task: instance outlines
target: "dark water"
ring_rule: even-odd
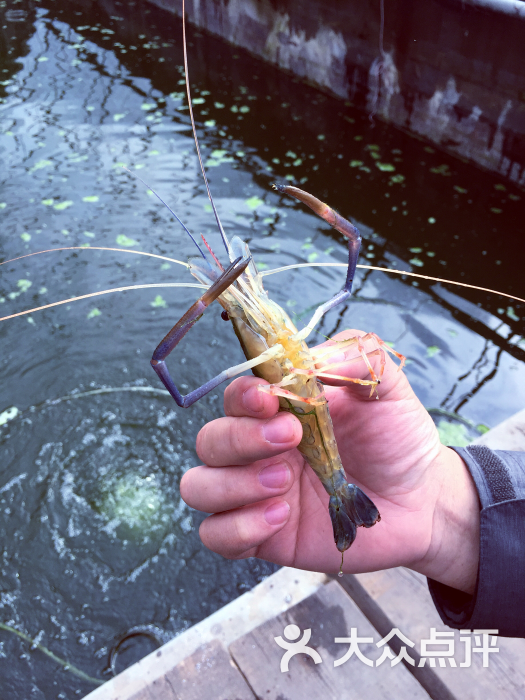
[[[0,432],[0,523],[1,533],[0,622],[16,627],[93,676],[103,678],[109,652],[128,630],[141,625],[165,641],[248,589],[274,570],[263,562],[225,562],[202,548],[196,533],[201,517],[182,504],[177,487],[184,470],[198,462],[192,446],[202,423],[221,415],[221,391],[184,412],[163,395],[148,362],[155,345],[198,295],[192,289],[145,289],[80,301],[1,323],[0,412],[14,406]],[[120,166],[124,164],[158,190],[196,234],[204,233],[216,251],[221,252],[195,156],[184,97],[180,22],[143,3],[98,3],[86,11],[80,2],[0,2],[0,211],[2,260],[58,246],[124,247],[187,260],[193,247],[165,209]],[[271,181],[287,179],[305,187],[360,224],[365,239],[361,261],[486,286],[525,296],[520,251],[525,194],[474,168],[291,79],[211,37],[190,31],[190,70],[201,142],[213,190],[226,230],[247,239],[261,267],[271,268],[298,262],[337,262],[345,259],[343,242],[317,218],[270,190]],[[523,306],[492,295],[360,270],[353,302],[325,318],[316,339],[351,326],[376,332],[409,358],[407,374],[426,407],[459,414],[464,421],[451,423],[456,444],[482,425],[492,426],[525,405]],[[131,285],[190,281],[183,267],[136,255],[85,249],[31,257],[0,268],[1,316],[98,290]],[[84,696],[93,686],[68,673],[15,636],[0,630],[1,700]],[[170,365],[182,386],[193,388],[242,357],[229,327],[211,310],[178,348]],[[298,324],[342,285],[343,268],[307,268],[266,278],[271,295],[296,316]],[[138,643],[126,652],[126,663],[151,649]]]

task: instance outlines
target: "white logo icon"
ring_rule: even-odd
[[[318,652],[314,649],[307,646],[311,636],[311,629],[306,629],[303,634],[302,638],[297,641],[301,633],[300,629],[296,624],[291,624],[286,626],[283,632],[285,639],[291,641],[286,641],[280,636],[274,637],[275,642],[286,651],[281,660],[280,666],[281,672],[287,672],[290,659],[297,654],[303,653],[308,655],[313,659],[315,664],[321,663],[322,659]]]

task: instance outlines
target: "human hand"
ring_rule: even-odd
[[[369,389],[334,379],[326,389],[338,447],[349,481],[358,485],[375,503],[381,514],[381,521],[370,529],[359,528],[356,541],[345,554],[343,571],[350,574],[404,565],[452,587],[472,593],[476,582],[479,546],[479,502],[473,480],[459,455],[441,444],[433,421],[417,398],[405,376],[388,356],[384,374],[378,389],[379,400],[369,397]],[[255,377],[240,377],[225,390],[225,417],[206,424],[197,437],[197,454],[207,464],[187,471],[181,482],[181,495],[189,506],[213,514],[201,524],[200,536],[206,547],[231,559],[254,556],[286,566],[326,572],[337,572],[341,557],[335,546],[328,508],[328,496],[317,477],[296,448],[303,430],[297,418],[287,412],[278,413],[278,399],[258,390],[257,385],[267,383]],[[343,365],[336,372],[347,377],[369,378],[365,364],[360,362]],[[340,340],[362,332],[348,331],[335,337]],[[343,352],[329,363],[352,359]],[[379,356],[370,357],[377,371]]]

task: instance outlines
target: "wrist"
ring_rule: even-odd
[[[421,561],[413,568],[426,576],[458,590],[473,594],[476,586],[479,558],[480,524],[480,504],[476,486],[466,465],[456,452],[443,446],[433,467],[436,491],[436,498],[433,516],[431,540],[427,552]]]

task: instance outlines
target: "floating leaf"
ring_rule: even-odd
[[[427,349],[427,357],[431,358],[442,351],[441,350],[438,346],[428,346]]]
[[[421,267],[425,264],[421,260],[417,258],[414,258],[409,261],[410,263],[411,264],[417,267]]]
[[[322,134],[318,134],[317,137],[317,139],[321,141],[325,140],[326,136]]]
[[[318,253],[314,252],[311,252],[307,257],[307,261],[310,263],[314,262],[319,256],[318,257]]]
[[[53,162],[49,160],[43,159],[35,163],[29,171],[31,173],[43,168],[48,167],[53,165]]]
[[[256,196],[254,196],[244,201],[246,202],[245,203],[250,209],[254,210],[264,203],[261,199]]]
[[[12,406],[3,411],[0,415],[0,426],[4,425],[18,416],[20,412],[18,408],[14,406]]]
[[[462,187],[456,185],[452,188],[459,193],[464,194],[465,194],[469,191],[468,190]]]
[[[156,156],[160,154],[160,151],[154,149],[148,153],[148,156]]]
[[[416,253],[414,254],[420,253],[422,252],[422,248],[418,247],[414,247],[409,249],[409,251],[412,253]]]
[[[494,187],[496,190],[501,191],[506,191],[506,187],[502,184],[495,184]]]
[[[50,199],[43,199],[41,203],[47,206],[49,206],[53,205],[54,199],[52,198],[48,198]]]
[[[374,144],[369,144],[365,146],[365,150],[372,151],[376,151],[376,152],[380,150],[380,148],[378,145]]]
[[[445,420],[441,420],[437,427],[440,440],[443,445],[452,445],[456,447],[465,447],[471,443],[471,440],[468,434],[467,427],[465,424],[459,423],[452,423]]]
[[[436,152],[435,151],[433,148],[427,146],[427,147],[424,148],[425,151],[432,154]]]
[[[87,319],[91,319],[101,315],[101,311],[97,308],[95,306],[87,315]]]
[[[90,232],[88,231],[84,231],[83,233],[86,237],[91,238],[95,238],[95,233]]]
[[[393,164],[387,163],[382,163],[378,161],[377,160],[375,164],[378,169],[382,171],[389,172],[395,171],[395,167]]]
[[[392,183],[401,183],[405,180],[405,176],[404,176],[400,174],[396,174],[398,175],[391,176],[390,181]]]
[[[444,176],[450,176],[451,174],[449,170],[449,166],[446,164],[442,164],[442,165],[435,167],[431,168],[429,172],[436,174],[440,174]]]
[[[490,211],[493,213],[498,214],[502,213],[502,209],[493,207],[495,208],[491,208]]]
[[[213,209],[210,203],[205,203],[204,206],[204,211],[208,212],[212,212],[213,210]]]
[[[216,121],[214,120],[209,120],[204,122],[205,127],[212,128],[216,126]]]
[[[257,262],[256,265],[258,270],[260,271],[264,270],[268,268],[268,265],[265,263],[261,262]]]
[[[29,233],[25,232],[20,236],[23,241],[28,242],[31,240],[31,236]]]
[[[216,149],[210,154],[211,158],[216,159],[221,159],[227,154],[227,150],[223,149]]]
[[[514,201],[518,201],[522,198],[519,196],[514,194],[510,194],[508,195],[509,199],[510,199]]]
[[[481,434],[484,434],[488,432],[489,432],[490,428],[487,425],[483,424],[479,424],[476,426],[476,430]]]
[[[196,105],[202,104],[205,103],[205,99],[201,97],[198,97],[193,99],[193,104]]]
[[[145,111],[150,111],[156,109],[157,105],[156,104],[148,103],[144,103],[141,105],[141,109]]]
[[[135,239],[130,238],[124,234],[121,234],[117,236],[116,241],[117,245],[119,245],[123,247],[132,247],[139,244],[138,243]]]
[[[353,168],[355,167],[359,167],[363,165],[363,161],[359,160],[352,160],[349,165]]]
[[[214,104],[215,108],[219,109],[223,109],[225,106],[224,104],[219,102],[215,102]]]
[[[169,263],[165,262],[166,263],[161,264],[160,268],[162,271],[170,269],[171,265]]]
[[[62,211],[68,208],[73,205],[73,201],[69,200],[64,201],[54,205],[54,209],[58,211]]]
[[[120,121],[121,119],[125,118],[126,114],[127,113],[121,113],[117,114],[114,114],[113,116],[113,120],[116,122]]]
[[[83,202],[94,203],[99,201],[99,197],[95,195],[91,196],[84,196],[82,199]]]
[[[506,312],[507,317],[508,317],[514,321],[519,321],[520,319],[515,312],[512,306],[508,306]]]
[[[428,219],[428,223],[432,224],[436,223],[436,219],[433,217],[429,217]]]
[[[248,113],[250,111],[250,107],[245,105],[241,106],[239,111],[242,113]]]
[[[17,281],[17,286],[20,290],[20,292],[26,292],[32,286],[32,282],[29,280],[25,279],[21,279]]]
[[[161,295],[157,295],[154,300],[155,301],[151,302],[151,306],[155,308],[164,308],[168,307],[166,302]]]
[[[49,60],[49,58],[45,56],[42,56],[37,59],[38,62],[45,62]]]

